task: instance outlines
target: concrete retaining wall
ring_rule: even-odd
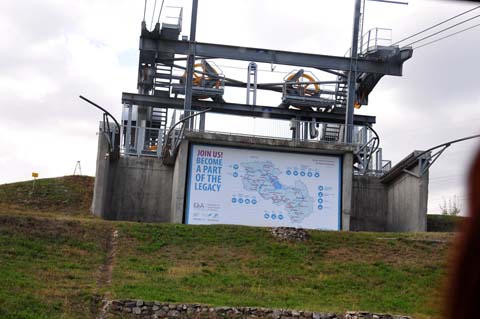
[[[123,220],[149,222],[170,222],[172,190],[173,168],[164,165],[160,159],[151,157],[121,157],[116,165],[114,172],[113,185],[111,195],[110,209],[112,214],[116,220]]]
[[[397,172],[394,177],[387,181],[375,176],[354,176],[353,181],[353,205],[351,221],[351,230],[358,231],[377,231],[404,232],[427,231],[426,225],[428,194],[428,172],[422,176],[418,177],[404,171]],[[418,167],[408,167],[411,172],[418,172]]]
[[[387,231],[427,231],[427,226],[426,218],[427,214],[428,192],[428,173],[420,178],[405,173],[388,185],[388,204],[387,227]]]
[[[420,178],[415,177],[399,168],[385,180],[370,176],[353,176],[353,147],[338,145],[325,145],[269,139],[265,138],[257,139],[250,137],[205,133],[188,135],[180,146],[174,166],[165,166],[159,158],[124,156],[116,161],[110,161],[108,154],[108,143],[103,134],[99,134],[95,187],[92,205],[92,213],[105,219],[150,222],[165,222],[182,223],[184,212],[189,143],[202,143],[280,151],[291,151],[316,154],[333,154],[342,156],[342,230],[369,231],[426,231],[426,215],[428,195],[428,173]],[[414,170],[415,166],[408,169]]]
[[[367,176],[354,176],[353,181],[352,200],[353,204],[352,208],[351,225],[350,230],[357,231],[386,231],[387,227],[387,190],[385,185],[381,183],[379,177]]]
[[[173,168],[162,164],[161,159],[150,157],[135,157],[125,156],[116,161],[110,161],[108,154],[108,143],[103,134],[99,134],[99,142],[97,158],[96,176],[94,190],[94,196],[91,210],[94,215],[110,220],[119,220],[153,222],[170,222],[173,172]]]

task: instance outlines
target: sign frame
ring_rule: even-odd
[[[341,231],[343,226],[342,218],[343,198],[343,161],[344,163],[343,154],[337,154],[312,152],[308,152],[308,150],[303,149],[299,151],[283,149],[279,151],[271,149],[252,146],[252,147],[245,146],[227,145],[211,143],[191,142],[188,145],[188,149],[186,165],[185,191],[184,194],[183,217],[182,222],[189,225],[201,225],[199,224],[189,224],[190,208],[190,189],[191,179],[193,175],[192,171],[193,151],[195,146],[215,147],[231,149],[236,149],[257,151],[273,153],[285,153],[314,156],[316,155],[326,157],[333,157],[339,159],[338,176],[338,225],[337,229],[332,229],[328,231]],[[271,227],[273,226],[253,225],[242,225],[249,227]],[[213,224],[202,224],[205,225],[223,225],[221,224],[211,223]],[[225,225],[241,225],[239,224],[230,224],[226,223]],[[312,229],[323,230],[320,228],[310,228]]]

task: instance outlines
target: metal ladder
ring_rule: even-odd
[[[335,124],[327,123],[323,125],[322,135],[321,140],[327,142],[340,142],[342,137],[341,134],[343,125],[339,124]]]
[[[149,146],[155,146],[161,148],[163,144],[166,131],[167,120],[168,112],[168,108],[152,107],[150,117],[150,127],[158,130],[151,130],[147,136]],[[170,97],[170,89],[172,82],[172,67],[161,64],[156,64],[156,70],[154,82],[154,88],[153,93],[155,96]]]
[[[156,70],[154,82],[154,96],[169,97],[170,95],[170,90],[172,82],[172,71],[173,73],[172,67],[156,63]]]
[[[348,84],[346,83],[338,83],[336,84],[335,95],[335,107],[346,107],[347,99]],[[338,76],[336,81],[345,81],[344,77]]]

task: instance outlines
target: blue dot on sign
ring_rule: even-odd
[[[295,176],[299,175],[298,174],[298,171],[294,171],[293,174]]]
[[[313,174],[310,172],[307,173],[308,177],[312,177]]]
[[[252,201],[253,206],[254,205],[258,202],[254,199]]]
[[[323,190],[323,186],[318,186],[318,190],[321,191]]]
[[[272,214],[271,217],[272,220],[276,219],[277,215],[276,217],[276,214]]]
[[[323,209],[323,206],[322,205],[318,205],[318,209],[321,210]]]
[[[250,199],[245,199],[245,204],[250,204]]]
[[[241,198],[239,198],[238,201],[238,203],[242,204],[243,203],[243,199]]]
[[[233,198],[231,199],[232,203],[236,203],[237,201],[237,199],[235,198]]]
[[[239,167],[239,165],[238,164],[234,164],[233,167],[234,169],[238,169]]]
[[[315,177],[317,177],[317,178],[321,175],[318,173],[319,172],[315,173]]]
[[[319,204],[323,203],[323,199],[322,198],[318,198],[318,202]]]
[[[305,176],[305,172],[302,171],[300,174],[301,176]]]
[[[287,175],[291,175],[291,171],[289,170],[287,170],[286,173]]]
[[[269,218],[269,214],[265,213],[264,216],[265,219],[268,219]]]
[[[284,218],[282,214],[279,214],[278,217],[279,220],[283,220],[283,218]]]
[[[236,172],[234,172],[233,175],[233,177],[238,177],[238,173]]]
[[[323,193],[321,192],[319,192],[318,195],[319,197],[323,197]]]

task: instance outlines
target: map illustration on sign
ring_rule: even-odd
[[[300,223],[313,212],[313,198],[309,195],[307,186],[301,180],[297,180],[293,186],[283,185],[279,180],[280,170],[276,168],[272,162],[268,161],[263,162],[258,161],[243,163],[241,165],[246,170],[242,178],[243,186],[246,191],[250,191],[257,192],[264,200],[271,200],[274,205],[283,206],[292,223]]]
[[[193,144],[190,150],[187,184],[186,222],[190,224],[232,224],[277,227],[295,227],[336,230],[340,229],[341,160],[339,156],[321,155],[267,151],[252,149]]]

